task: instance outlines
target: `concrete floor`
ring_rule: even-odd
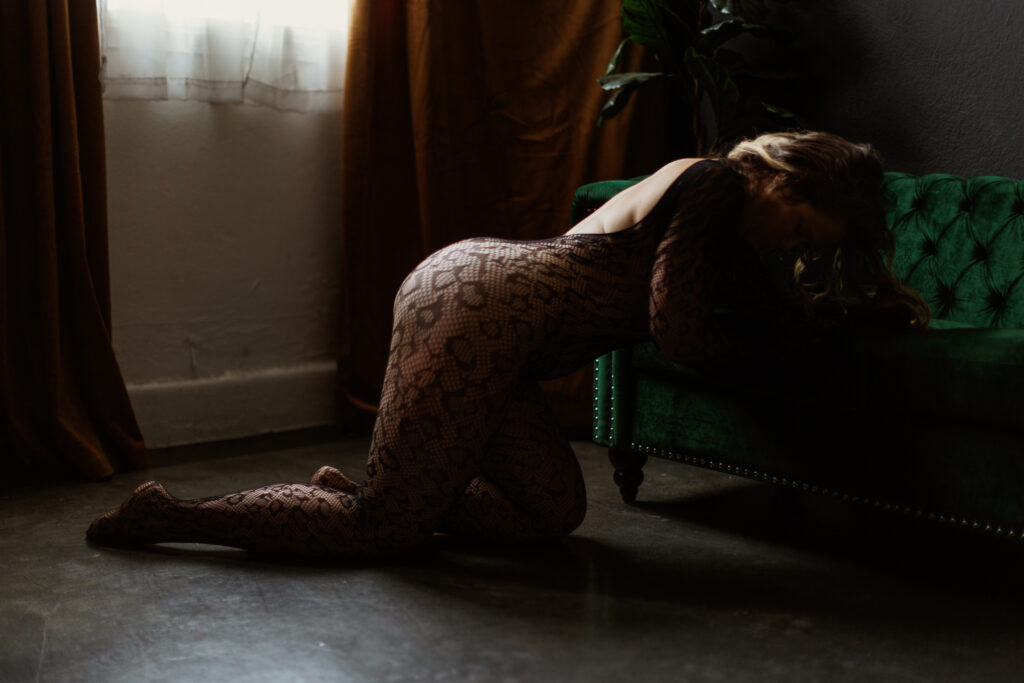
[[[577,443],[590,493],[590,511],[582,527],[561,545],[520,548],[482,546],[439,535],[425,551],[397,562],[366,564],[269,561],[224,548],[178,545],[145,551],[111,550],[87,545],[83,531],[94,516],[116,505],[140,482],[155,477],[180,497],[209,495],[272,482],[303,480],[325,461],[359,473],[367,442],[359,440],[325,442],[300,434],[154,453],[155,468],[97,484],[64,484],[0,494],[0,681],[420,681],[861,681],[1010,681],[1024,678],[1024,546],[944,529],[811,496],[788,500],[764,484],[658,460],[649,463],[638,507],[621,504],[602,448]]]

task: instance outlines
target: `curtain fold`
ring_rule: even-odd
[[[342,394],[368,404],[377,401],[388,352],[393,297],[403,277],[428,254],[452,242],[477,235],[529,239],[549,237],[566,231],[574,188],[585,182],[649,173],[666,158],[667,107],[650,94],[600,129],[595,124],[605,96],[597,83],[622,36],[619,0],[596,0],[580,3],[407,0],[357,0],[352,18],[343,117],[343,316],[338,378]],[[591,378],[585,373],[547,386],[549,399],[575,407],[567,420],[589,422]],[[642,53],[629,53],[630,67],[642,70]]]
[[[97,480],[118,470],[145,467],[147,455],[112,348],[108,254],[104,138],[97,16],[95,2],[17,0],[0,4],[0,85],[4,102],[0,110],[0,408],[3,412],[0,463],[0,484],[32,477],[74,476]]]

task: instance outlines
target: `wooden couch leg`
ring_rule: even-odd
[[[623,500],[628,503],[635,503],[638,489],[644,478],[642,469],[647,460],[647,455],[629,449],[613,446],[608,449],[610,462],[615,469],[613,477],[614,482],[619,488]]]

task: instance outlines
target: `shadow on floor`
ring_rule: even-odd
[[[958,583],[972,579],[979,583],[1000,583],[999,589],[1024,597],[1024,585],[1019,582],[1020,571],[1024,568],[1024,541],[917,518],[898,512],[885,511],[858,504],[755,482],[740,486],[672,501],[638,502],[635,506],[652,514],[700,525],[737,536],[814,553],[826,558],[839,559],[927,582]]]
[[[438,535],[418,551],[396,559],[364,561],[309,561],[200,546],[172,545],[151,548],[145,552],[205,563],[243,563],[249,573],[279,573],[283,567],[300,575],[337,575],[370,570],[436,594],[439,600],[467,603],[513,616],[544,614],[545,604],[648,602],[667,607],[804,614],[817,618],[869,622],[883,618],[891,628],[930,633],[1006,633],[1024,602],[1024,588],[1018,580],[1024,559],[1020,542],[973,534],[804,494],[781,497],[777,488],[754,482],[673,501],[642,503],[622,509],[662,520],[655,533],[625,529],[633,543],[618,543],[619,538],[572,536],[560,543],[509,546]],[[662,619],[661,612],[630,611],[631,619]],[[551,619],[562,618],[558,609],[551,610]]]

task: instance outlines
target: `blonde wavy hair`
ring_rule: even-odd
[[[821,319],[859,317],[871,319],[891,327],[926,327],[930,317],[928,305],[918,293],[901,283],[893,273],[894,239],[886,221],[881,192],[883,172],[879,155],[872,145],[853,143],[833,134],[821,132],[783,132],[766,134],[739,143],[727,154],[726,161],[744,176],[749,195],[762,192],[769,182],[786,191],[788,199],[795,202],[806,201],[821,211],[840,216],[845,226],[845,238],[837,245],[815,250],[807,249],[798,255],[794,267],[794,278],[809,313]]]

